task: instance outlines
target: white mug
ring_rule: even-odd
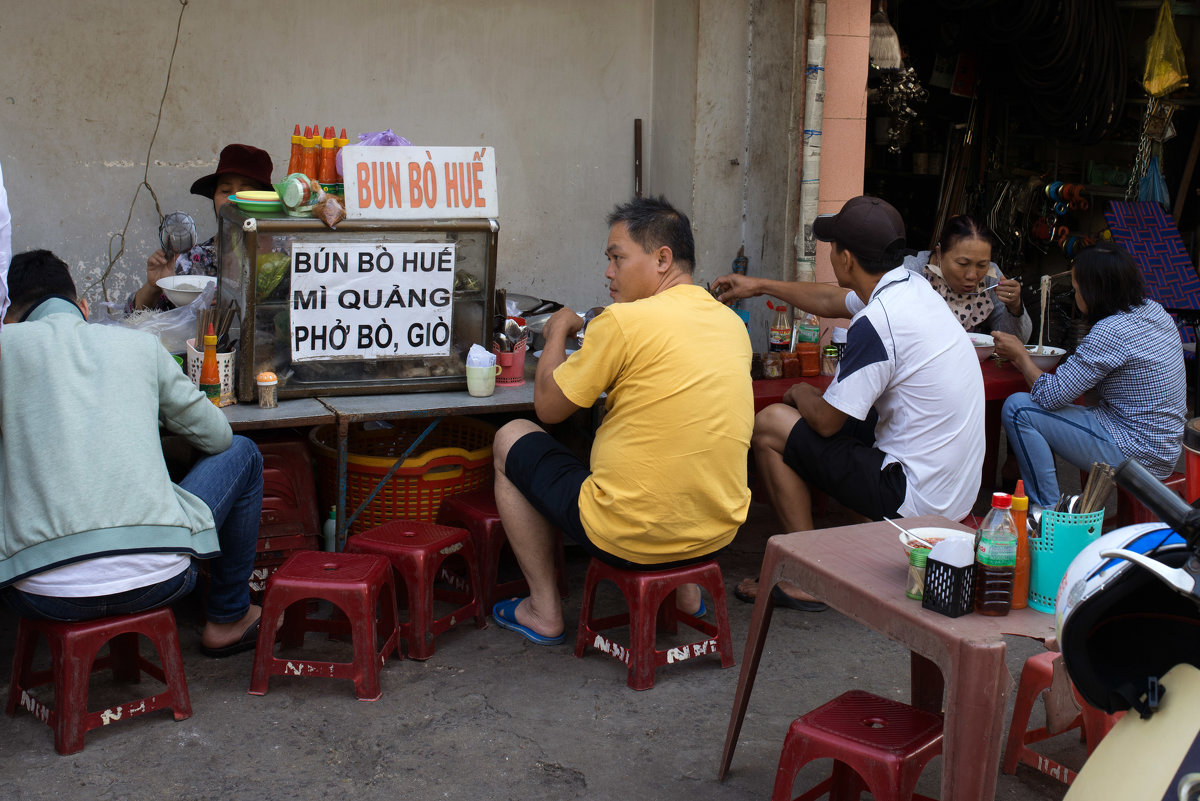
[[[481,367],[466,366],[467,389],[470,395],[476,397],[484,397],[492,395],[494,391],[496,376],[502,371],[499,364],[493,366]]]

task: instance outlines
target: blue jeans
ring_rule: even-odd
[[[231,446],[221,453],[202,457],[178,485],[205,502],[212,512],[217,530],[221,555],[208,561],[209,582],[205,613],[208,620],[215,623],[233,622],[242,618],[250,607],[249,580],[255,558],[262,503],[262,458],[257,446],[246,437],[234,436]],[[23,616],[61,621],[79,621],[143,611],[171,603],[188,594],[196,584],[197,568],[194,560],[190,567],[178,575],[157,584],[105,596],[62,598],[25,593],[10,586],[2,591],[5,601]]]
[[[1033,401],[1028,393],[1017,393],[1007,398],[1002,411],[1003,425],[1012,449],[1018,461],[1026,492],[1033,502],[1043,507],[1052,507],[1058,502],[1059,492],[1055,464],[1055,453],[1077,467],[1088,470],[1095,461],[1117,466],[1126,458],[1094,415],[1085,407],[1074,405],[1055,410],[1047,410]]]

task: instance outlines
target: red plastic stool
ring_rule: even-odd
[[[52,727],[56,752],[65,755],[83,750],[86,731],[118,721],[169,707],[177,720],[187,719],[192,713],[180,652],[175,620],[170,608],[163,607],[149,611],[82,622],[62,623],[23,618],[19,620],[6,712],[13,717],[21,706]],[[89,674],[110,667],[115,680],[138,682],[142,670],[167,686],[164,692],[95,712],[87,712]],[[32,665],[38,635],[45,636],[50,648],[51,669],[34,672]],[[156,666],[140,654],[138,635],[144,635],[155,645],[162,667]],[[51,708],[28,693],[31,688],[51,683],[53,687],[55,707]],[[105,643],[109,643],[109,655],[97,658],[96,654]]]
[[[451,496],[444,499],[437,517],[437,524],[463,528],[470,532],[479,562],[481,597],[484,608],[489,610],[497,601],[516,596],[526,596],[530,592],[524,577],[498,584],[497,574],[502,552],[508,543],[495,502],[494,491],[491,487],[482,490]],[[565,571],[565,553],[561,532],[556,538],[556,572],[560,596],[565,599],[568,594]]]
[[[408,642],[408,657],[417,660],[429,659],[434,653],[433,638],[456,625],[459,620],[469,616],[475,616],[477,628],[486,627],[479,591],[479,569],[471,537],[465,529],[443,526],[421,521],[397,520],[355,535],[347,541],[346,551],[352,553],[368,553],[386,556],[397,574],[403,579],[407,592],[409,619],[400,625],[400,635]],[[469,586],[447,590],[434,587],[443,563],[449,556],[459,556],[465,563]],[[457,604],[456,609],[434,620],[434,598]]]
[[[904,801],[929,798],[913,793],[920,775],[930,760],[941,753],[943,721],[939,715],[859,690],[851,690],[795,720],[789,728],[782,750],[771,801],[789,801],[798,771],[807,763],[817,759],[830,758],[834,760],[832,775],[796,798],[795,801],[810,801],[829,793],[832,800],[858,799],[862,791],[869,791],[876,801]]]
[[[1052,735],[1045,727],[1026,730],[1035,701],[1051,686],[1054,662],[1062,656],[1057,652],[1047,651],[1029,657],[1023,665],[1002,763],[1002,771],[1007,774],[1015,773],[1019,762],[1034,768],[1047,775],[1069,785],[1075,779],[1075,772],[1063,765],[1030,749],[1029,744],[1041,741],[1078,728],[1089,755],[1118,719],[1120,715],[1110,715],[1089,705],[1075,693],[1083,711],[1062,731]]]
[[[721,571],[715,560],[673,569],[652,571],[623,571],[592,558],[587,571],[574,654],[578,658],[582,657],[586,647],[590,645],[624,662],[628,667],[627,685],[636,691],[653,687],[655,668],[720,651],[722,668],[734,666],[725,591]],[[681,611],[675,606],[674,591],[679,585],[696,583],[710,592],[717,621],[715,625]],[[627,612],[602,618],[593,617],[596,586],[603,580],[612,581],[622,593],[629,608]],[[656,650],[656,628],[674,633],[678,621],[707,635],[706,639],[663,650]],[[629,624],[631,645],[624,647],[606,638],[600,631]]]
[[[375,701],[382,695],[378,671],[393,650],[399,655],[398,622],[393,575],[386,559],[371,555],[302,551],[293,555],[269,579],[266,587],[249,694],[262,696],[267,692],[269,679],[272,675],[297,675],[352,679],[358,700]],[[281,633],[284,646],[301,647],[307,630],[352,635],[353,659],[350,663],[277,658],[273,653],[277,635]],[[332,604],[346,617],[327,620],[309,618],[307,600],[320,599]],[[284,618],[282,632],[277,628],[281,614]],[[377,604],[382,613],[376,617]]]

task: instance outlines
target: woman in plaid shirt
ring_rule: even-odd
[[[1042,507],[1054,507],[1059,497],[1054,454],[1086,470],[1096,461],[1116,466],[1127,458],[1134,458],[1160,479],[1171,475],[1180,454],[1186,415],[1186,383],[1180,335],[1172,319],[1156,301],[1148,300],[1139,268],[1127,251],[1115,243],[1102,243],[1080,252],[1071,271],[1076,303],[1091,328],[1072,354],[1060,363],[1055,373],[1044,373],[1034,365],[1022,342],[1010,335],[994,333],[997,354],[1012,361],[1030,385],[1030,392],[1010,395],[1003,408],[1003,423],[1032,502]],[[1095,407],[1075,405],[1076,399],[1094,389],[1099,399]]]

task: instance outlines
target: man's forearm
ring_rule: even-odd
[[[849,290],[835,285],[812,282],[784,281],[760,278],[755,282],[756,294],[767,294],[782,300],[792,306],[822,317],[849,317],[850,313],[846,306],[845,299]]]

